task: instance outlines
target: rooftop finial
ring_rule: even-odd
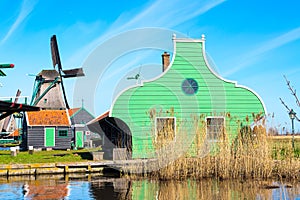
[[[176,34],[173,34],[173,39],[176,39]]]
[[[205,41],[205,35],[203,33],[201,36],[203,41],[204,39]]]

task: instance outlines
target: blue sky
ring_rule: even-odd
[[[111,38],[130,30],[150,27],[167,29],[184,34],[192,38],[200,38],[202,34],[206,34],[206,49],[216,65],[218,73],[226,79],[233,80],[254,90],[262,97],[270,114],[276,118],[269,117],[269,124],[282,127],[290,127],[290,121],[286,111],[279,101],[279,97],[283,98],[289,106],[300,112],[285,84],[283,76],[285,74],[295,87],[300,89],[298,77],[300,73],[300,15],[299,11],[300,2],[289,0],[283,1],[266,0],[262,1],[254,0],[227,0],[204,0],[194,1],[190,0],[156,1],[104,1],[88,0],[83,2],[66,0],[39,1],[31,0],[16,1],[2,0],[0,4],[0,63],[14,63],[16,68],[4,70],[8,77],[0,79],[1,84],[0,91],[1,96],[14,96],[18,88],[22,91],[22,95],[31,96],[34,78],[25,74],[36,74],[43,68],[52,68],[49,43],[51,36],[56,33],[64,69],[83,66],[89,55],[100,45]],[[161,61],[160,52],[155,51],[155,53],[144,52],[138,55],[131,54],[114,62],[114,65],[123,65],[122,71],[114,66],[106,73],[107,77],[115,77],[99,80],[98,84],[104,81],[108,85],[97,87],[94,103],[90,109],[96,116],[108,109],[113,97],[109,92],[116,88],[109,88],[110,82],[114,82],[127,76],[135,74],[142,62],[141,59],[130,62],[131,58],[148,55],[148,60],[143,62],[150,62],[158,67]],[[65,80],[69,102],[75,107],[81,104],[81,98],[73,97],[75,80]]]

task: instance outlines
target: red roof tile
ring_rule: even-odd
[[[71,108],[73,109],[68,109],[69,116],[71,117],[81,108]]]
[[[16,137],[20,135],[19,131],[20,133],[20,129],[17,129],[13,131],[9,136],[10,137]]]
[[[42,111],[31,112],[27,112],[27,122],[29,126],[71,126],[68,114],[66,111],[67,110],[40,110]]]
[[[94,119],[87,123],[88,124],[92,124],[101,120],[107,117],[108,117],[110,112],[108,111],[100,115]]]

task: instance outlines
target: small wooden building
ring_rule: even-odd
[[[86,124],[93,119],[94,119],[94,116],[82,106],[81,108],[73,108],[68,110],[72,127],[73,134],[72,132],[75,147],[79,148],[99,146],[100,144],[97,143],[102,143],[100,135],[98,133],[94,133],[89,130]]]
[[[33,148],[40,148],[44,149],[48,148],[57,149],[70,149],[71,147],[72,132],[71,129],[71,122],[67,110],[40,110],[42,111],[30,112],[26,112],[24,121],[23,130],[23,145],[25,142],[25,147],[33,146]]]
[[[116,157],[120,157],[130,159],[132,150],[131,135],[126,133],[130,133],[129,127],[121,120],[114,118],[109,117],[109,110],[101,115],[87,123],[88,128],[92,131],[101,135],[103,144],[102,145],[102,150],[104,153],[104,159],[116,159]]]

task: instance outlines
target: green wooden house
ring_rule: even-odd
[[[218,140],[218,130],[223,126],[230,140],[236,137],[238,128],[245,125],[250,125],[260,120],[265,115],[266,111],[263,101],[254,91],[246,87],[237,85],[237,82],[226,80],[219,75],[210,67],[205,50],[205,38],[203,34],[202,39],[180,39],[173,35],[174,51],[171,62],[168,62],[168,54],[163,54],[163,73],[158,77],[152,80],[144,81],[140,84],[127,89],[116,98],[111,107],[109,114],[109,119],[118,119],[125,123],[130,129],[121,134],[131,135],[132,158],[152,158],[156,156],[157,148],[154,144],[161,140],[161,134],[168,134],[171,142],[179,143],[185,141],[185,151],[193,146],[199,125],[202,123],[206,128],[206,137],[211,141]]]

